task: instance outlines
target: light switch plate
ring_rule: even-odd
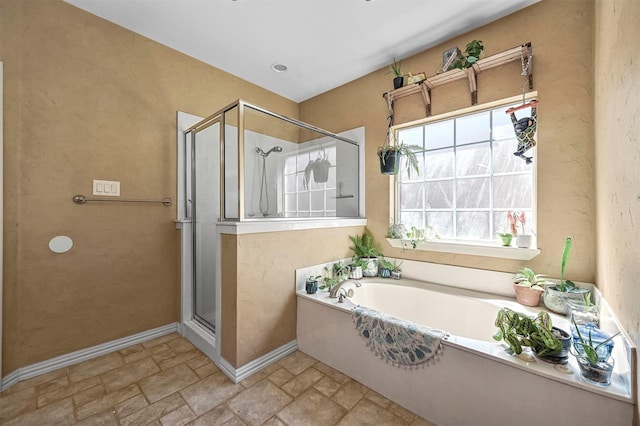
[[[106,196],[120,196],[120,181],[93,180],[93,195]]]

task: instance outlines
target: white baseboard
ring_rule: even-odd
[[[168,334],[175,332],[180,332],[181,326],[177,323],[173,323],[167,325],[101,344],[23,367],[19,368],[1,379],[0,390],[4,391],[11,386],[18,382],[65,367],[72,365],[103,355],[122,349],[126,347],[146,341]]]
[[[255,373],[294,352],[297,350],[297,340],[294,340],[281,346],[270,352],[238,368],[233,367],[228,361],[221,357],[220,358],[219,367],[234,383],[238,383]]]

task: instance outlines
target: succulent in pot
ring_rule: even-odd
[[[564,278],[572,246],[572,238],[567,236],[564,244],[561,261],[561,278],[559,284],[552,286],[548,286],[543,296],[543,300],[546,307],[552,311],[561,314],[566,314],[568,310],[567,300],[572,299],[579,302],[590,296],[590,290],[578,287],[571,281]]]
[[[402,87],[404,83],[404,77],[401,68],[401,61],[397,61],[393,57],[393,63],[389,66],[389,70],[386,74],[390,73],[394,75],[393,84],[394,90]]]
[[[552,283],[551,281],[547,280],[543,274],[536,274],[531,268],[522,268],[514,277],[514,281],[513,288],[515,292],[517,302],[523,305],[534,307],[538,306],[542,295],[545,290],[544,286]]]
[[[610,357],[610,349],[604,350],[600,350],[604,347],[613,346],[612,341],[619,333],[619,332],[603,341],[594,342],[593,335],[593,330],[588,330],[588,339],[584,337],[580,331],[582,327],[573,322],[578,338],[574,340],[572,352],[577,359],[583,379],[590,383],[601,386],[608,386],[611,382],[611,377],[615,363],[614,359]]]
[[[306,279],[305,285],[305,289],[308,294],[314,294],[317,292],[318,288],[318,280],[322,277],[319,275],[317,276],[311,276]]]

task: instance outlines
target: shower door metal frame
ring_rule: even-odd
[[[219,286],[220,262],[218,260],[220,255],[219,248],[219,236],[216,231],[215,237],[218,248],[214,262],[215,268],[214,284],[215,300],[214,308],[215,312],[214,324],[210,324],[207,320],[198,315],[196,307],[196,291],[197,277],[196,270],[197,266],[196,251],[196,236],[197,200],[196,187],[197,183],[196,174],[196,135],[200,132],[208,128],[217,124],[219,125],[219,156],[223,156],[224,136],[224,114],[218,114],[206,118],[185,132],[185,138],[188,133],[191,137],[190,145],[191,151],[191,208],[192,230],[192,277],[191,290],[192,294],[191,309],[192,318],[201,326],[207,329],[215,336],[217,336],[219,317],[219,299],[220,295]],[[222,183],[223,176],[220,159],[223,157],[219,157],[218,165],[219,183]],[[220,200],[219,209],[222,207],[222,202],[223,196],[220,192],[221,184],[218,189]],[[221,212],[220,209],[218,212],[218,221],[220,220]]]

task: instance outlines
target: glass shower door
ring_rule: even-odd
[[[220,147],[220,121],[215,121],[211,125],[192,134],[192,211],[194,254],[193,259],[193,305],[194,319],[212,331],[215,331],[215,293],[216,259],[219,250],[216,235],[216,225],[220,216],[220,201],[219,197],[220,179],[219,163]]]

